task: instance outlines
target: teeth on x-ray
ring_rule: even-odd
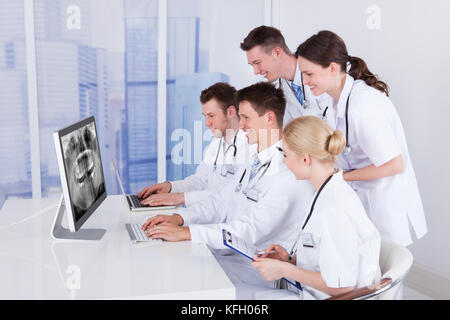
[[[101,167],[99,149],[93,122],[80,129],[62,137],[62,145],[70,196],[72,199],[73,211],[76,222],[86,211],[105,191],[105,187],[101,171]]]

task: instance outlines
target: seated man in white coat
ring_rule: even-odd
[[[186,209],[181,209],[173,215],[158,215],[147,220],[142,227],[149,237],[175,241],[190,240],[207,244],[211,249],[227,249],[223,244],[222,228],[258,248],[264,248],[273,243],[280,243],[287,248],[292,247],[297,238],[301,222],[306,214],[314,191],[307,181],[297,181],[292,173],[284,165],[279,149],[281,145],[282,123],[285,107],[285,99],[281,89],[276,89],[271,83],[261,82],[238,91],[240,126],[247,135],[249,144],[257,144],[257,151],[252,160],[252,164],[238,174],[235,179],[218,193]],[[228,256],[215,256],[236,287],[238,299],[251,299],[254,292],[264,287],[273,287],[274,282],[267,282],[251,268],[249,259],[236,253]]]
[[[219,82],[202,91],[200,98],[202,105],[202,113],[205,117],[205,125],[210,129],[214,136],[205,151],[203,159],[197,167],[195,174],[180,180],[155,184],[145,188],[138,193],[138,198],[145,199],[140,202],[151,206],[168,205],[179,205],[184,204],[188,206],[207,197],[224,186],[233,179],[239,169],[246,166],[249,160],[249,150],[247,140],[242,130],[238,130],[239,124],[239,117],[236,99],[236,89],[227,83]]]

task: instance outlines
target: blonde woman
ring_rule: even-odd
[[[284,163],[294,174],[297,180],[309,180],[315,191],[309,211],[301,225],[297,242],[292,248],[284,248],[279,245],[273,245],[265,250],[265,254],[255,260],[252,264],[267,281],[279,279],[284,277],[300,283],[303,288],[296,297],[322,299],[350,291],[356,288],[373,284],[380,275],[379,262],[380,236],[376,228],[368,218],[360,199],[353,189],[344,181],[341,170],[336,170],[334,165],[337,157],[343,150],[346,144],[344,134],[339,131],[333,131],[328,124],[316,117],[306,116],[291,121],[283,131],[283,147]],[[292,291],[282,290],[277,293],[285,292],[287,296],[293,296]]]

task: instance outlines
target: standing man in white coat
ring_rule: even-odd
[[[246,52],[248,63],[253,67],[255,75],[261,75],[269,81],[274,83],[276,87],[282,88],[286,101],[286,108],[282,126],[286,126],[288,122],[303,115],[311,115],[325,117],[330,108],[328,108],[330,99],[327,93],[317,98],[312,94],[308,86],[304,86],[302,80],[302,76],[297,64],[297,60],[295,56],[286,45],[284,37],[278,29],[266,26],[261,26],[252,30],[239,46]]]
[[[226,229],[233,234],[258,248],[265,248],[272,243],[279,243],[287,247],[292,247],[298,235],[298,231],[305,215],[313,194],[312,186],[307,181],[297,181],[284,164],[279,150],[281,146],[282,122],[285,106],[285,101],[282,90],[275,88],[271,83],[261,82],[238,91],[240,126],[247,135],[249,144],[257,144],[258,150],[251,164],[220,192],[186,209],[181,209],[174,215],[158,215],[147,220],[142,227],[149,237],[175,241],[191,240],[204,243],[214,249],[225,249],[222,237],[222,229]],[[236,254],[235,258],[227,257],[222,259],[231,259],[228,263],[222,261],[224,269],[235,285],[243,285],[246,289],[241,291],[238,286],[237,298],[251,298],[247,285],[273,286],[273,283],[268,283],[249,266],[250,260]],[[255,279],[256,274],[259,278]]]
[[[234,177],[241,167],[245,167],[249,160],[249,150],[247,140],[243,132],[239,129],[239,117],[236,99],[236,89],[227,83],[219,82],[202,91],[200,98],[202,105],[202,113],[205,117],[205,125],[210,129],[214,136],[204,153],[204,157],[197,168],[195,174],[180,180],[155,184],[145,188],[138,194],[138,198],[145,199],[140,202],[152,206],[167,205],[179,205],[184,204],[188,206],[207,197],[223,187]]]

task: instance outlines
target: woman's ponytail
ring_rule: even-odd
[[[386,94],[386,96],[389,96],[389,89],[388,85],[384,82],[378,79],[378,77],[369,70],[365,61],[358,57],[350,56],[349,55],[350,69],[347,73],[352,76],[355,80],[360,79],[366,82],[366,84]]]

